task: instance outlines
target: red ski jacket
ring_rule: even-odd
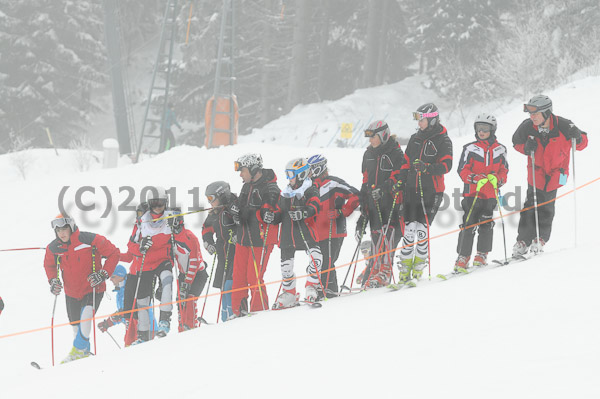
[[[140,223],[136,223],[127,245],[129,251],[125,254],[121,254],[120,260],[126,262],[133,262],[130,267],[129,274],[137,274],[142,266],[142,259],[144,259],[143,268],[143,272],[154,270],[161,264],[166,261],[172,262],[171,253],[171,230],[166,219],[154,222],[149,210],[140,219]],[[147,236],[152,236],[152,245],[148,250],[144,258],[139,249],[141,238]]]
[[[185,275],[185,283],[192,284],[197,273],[205,269],[205,264],[202,257],[199,241],[196,235],[192,232],[184,227],[180,233],[174,235],[175,242],[176,246],[175,250],[179,271]]]
[[[346,218],[359,206],[359,191],[355,188],[349,185],[343,180],[337,177],[327,175],[316,178],[312,181],[319,190],[319,198],[321,205],[321,211],[316,214],[316,227],[318,235],[322,241],[329,238],[329,230],[331,222],[331,237],[336,238],[347,237]],[[339,215],[333,220],[329,218],[329,212],[335,210],[341,210],[341,215]]]
[[[536,188],[549,192],[557,189],[566,183],[569,172],[570,155],[572,144],[568,134],[573,129],[579,130],[570,120],[551,114],[550,119],[549,133],[545,136],[539,133],[538,128],[530,119],[525,120],[517,129],[513,136],[513,143],[516,150],[525,155],[524,147],[528,137],[533,136],[538,144],[534,154],[535,158],[535,168]],[[580,151],[586,148],[588,143],[587,133],[580,131],[581,135],[581,139],[576,145],[576,150]],[[528,155],[528,184],[533,187],[533,181],[531,163],[531,157]],[[561,175],[565,176],[564,177],[561,185]]]
[[[506,147],[494,140],[491,145],[488,140],[478,140],[464,146],[457,171],[461,178],[465,184],[463,192],[463,197],[475,197],[477,184],[472,182],[473,177],[480,174],[488,175],[493,173],[497,178],[499,187],[506,183],[508,170],[507,151]],[[485,199],[495,199],[495,191],[491,183],[486,183],[480,190],[478,198]]]
[[[58,237],[47,246],[44,261],[44,267],[48,280],[58,277],[58,267],[60,267],[65,294],[71,298],[80,299],[93,291],[87,278],[93,271],[94,263],[96,272],[103,269],[111,276],[119,260],[119,250],[104,236],[88,232],[81,232],[77,229],[71,236],[69,242],[63,243]],[[96,286],[96,292],[103,292],[107,289],[104,282]],[[104,264],[100,261],[105,258]]]

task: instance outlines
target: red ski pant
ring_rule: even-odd
[[[236,248],[233,273],[233,283],[232,287],[233,291],[231,296],[233,312],[239,317],[242,301],[247,301],[248,295],[248,288],[250,288],[251,296],[250,311],[257,311],[269,309],[268,298],[263,278],[269,258],[274,245],[266,245],[264,256],[262,253],[262,247],[250,247],[237,244]],[[257,281],[257,273],[261,286]],[[263,260],[261,266],[261,255]]]

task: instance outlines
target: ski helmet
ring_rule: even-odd
[[[476,137],[478,132],[479,128],[483,128],[484,131],[490,130],[491,136],[495,136],[495,134],[497,127],[497,122],[496,118],[492,115],[485,113],[481,113],[475,118],[474,126]]]
[[[541,112],[545,119],[547,119],[553,111],[551,99],[545,95],[534,95],[528,102],[524,104],[524,112],[533,113]]]
[[[230,186],[227,182],[221,181],[216,181],[211,183],[206,187],[205,194],[209,202],[213,202],[216,198],[223,204],[227,202],[227,198],[231,195]]]
[[[58,214],[51,222],[51,226],[54,231],[58,228],[64,227],[66,225],[70,226],[71,230],[71,232],[75,232],[77,230],[77,226],[73,218],[69,216],[66,214]]]
[[[287,179],[290,180],[296,177],[296,183],[294,188],[301,186],[304,181],[308,176],[310,168],[306,158],[295,158],[287,163],[285,171]]]
[[[365,137],[371,137],[378,135],[383,145],[388,141],[391,135],[390,130],[387,123],[383,120],[378,120],[369,124],[369,125],[365,131]]]
[[[147,201],[150,209],[157,206],[161,206],[168,207],[168,198],[165,188],[160,186],[151,187],[149,196]]]
[[[321,175],[327,171],[327,160],[322,154],[317,154],[312,156],[308,159],[308,163],[310,167],[311,175],[317,177]]]
[[[262,158],[260,154],[253,153],[249,153],[241,156],[234,163],[235,171],[240,171],[242,167],[247,167],[252,177],[256,174],[263,166],[263,162]]]
[[[424,118],[426,118],[428,122],[428,127],[435,126],[439,121],[439,114],[438,109],[436,105],[432,103],[426,103],[418,108],[416,112],[413,112],[413,118],[418,121]]]
[[[117,276],[125,278],[127,274],[127,272],[124,266],[120,264],[118,265],[117,265],[113,273],[113,276]]]

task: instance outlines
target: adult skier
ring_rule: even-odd
[[[413,278],[419,279],[428,263],[429,253],[429,228],[432,223],[439,208],[445,187],[444,182],[444,175],[451,170],[453,161],[452,144],[445,127],[441,125],[438,108],[432,103],[428,103],[419,107],[413,114],[413,118],[418,121],[418,131],[410,137],[405,153],[408,158],[409,164],[401,171],[400,178],[404,183],[404,211],[405,225],[403,247],[399,256],[400,260],[400,283],[405,283]]]
[[[482,266],[487,265],[487,255],[492,250],[493,236],[493,212],[497,204],[497,190],[507,181],[508,164],[506,147],[498,142],[496,138],[497,122],[495,116],[485,113],[481,113],[475,119],[474,126],[476,141],[466,144],[463,148],[457,172],[464,183],[463,198],[461,204],[464,211],[463,220],[457,246],[458,257],[455,264],[454,270],[458,272],[466,272],[471,256],[475,233],[478,232],[477,253],[473,260],[473,266]]]
[[[67,215],[60,214],[50,223],[56,237],[46,248],[44,260],[44,267],[50,286],[51,293],[57,296],[61,293],[64,285],[67,313],[69,320],[73,327],[74,335],[73,347],[62,363],[90,356],[90,344],[89,340],[93,314],[97,310],[106,289],[105,282],[113,272],[119,259],[119,250],[104,236],[88,232],[80,232],[73,218]]]
[[[372,266],[365,276],[363,285],[374,288],[388,285],[391,279],[394,251],[402,236],[400,225],[400,212],[403,202],[401,191],[403,180],[400,176],[400,172],[406,163],[406,158],[395,137],[391,135],[390,129],[385,121],[379,120],[370,124],[365,131],[365,137],[369,138],[369,145],[364,154],[362,164],[363,183],[360,192],[361,215],[358,220],[356,228],[356,240],[360,241],[365,231],[367,221],[370,227],[372,247],[371,254],[376,255],[383,254],[374,259]]]
[[[586,148],[588,143],[587,133],[580,130],[569,120],[553,114],[552,101],[547,95],[535,95],[524,106],[524,111],[530,114],[528,119],[524,120],[513,135],[513,144],[516,150],[528,157],[528,188],[524,208],[534,207],[534,200],[537,199],[537,204],[545,204],[537,207],[539,226],[536,226],[535,209],[530,209],[520,213],[517,241],[513,248],[513,256],[524,255],[529,251],[533,253],[541,252],[550,238],[555,209],[555,201],[557,189],[566,184],[569,173],[570,154],[573,138],[576,143],[576,150],[580,151]],[[532,157],[536,158],[533,166]],[[536,190],[534,194],[534,178]]]
[[[213,287],[220,289],[223,292],[231,291],[233,283],[233,274],[236,244],[237,243],[236,226],[234,219],[228,209],[237,200],[237,196],[230,191],[230,187],[228,183],[223,181],[217,181],[210,184],[206,187],[205,194],[210,204],[213,209],[209,213],[203,225],[202,236],[205,248],[211,256],[216,254],[218,262],[213,283]],[[221,303],[221,317],[222,321],[226,321],[233,316],[233,311],[231,303],[231,293],[222,294]],[[214,238],[216,235],[216,243]]]
[[[337,274],[335,268],[335,263],[338,258],[343,241],[347,234],[346,219],[359,205],[359,191],[348,184],[341,178],[329,175],[327,164],[327,159],[322,155],[318,154],[312,156],[307,160],[310,167],[310,177],[319,191],[319,200],[322,209],[316,214],[316,228],[320,241],[318,242],[323,258],[322,270],[333,269],[329,272],[324,270],[321,275],[321,281],[326,289],[326,297],[335,297],[338,291]]]
[[[180,207],[173,207],[171,215],[178,215],[167,220],[170,225],[173,232],[175,260],[178,268],[178,288],[177,305],[179,312],[179,332],[192,329],[198,327],[197,308],[197,299],[201,294],[208,279],[208,274],[206,270],[206,264],[203,260],[198,239],[194,233],[185,227],[184,220]],[[187,300],[190,298],[196,298],[192,300]]]
[[[305,300],[309,302],[316,302],[319,298],[319,292],[323,290],[320,275],[323,257],[318,244],[319,238],[316,227],[315,217],[320,208],[318,188],[314,185],[309,177],[310,168],[306,158],[297,158],[288,162],[285,170],[286,176],[289,182],[282,192],[279,204],[280,209],[275,212],[269,211],[265,214],[265,221],[276,224],[281,223],[281,231],[280,242],[281,254],[282,292],[275,301],[272,309],[278,309],[294,307],[298,304],[299,295],[296,291],[296,276],[294,270],[294,258],[296,250],[305,250],[310,259],[307,269],[308,276],[305,285]]]
[[[141,204],[138,211],[143,214],[137,220],[127,246],[129,251],[121,256],[121,261],[132,262],[126,282],[125,295],[125,310],[130,311],[134,307],[139,310],[133,313],[133,317],[137,317],[137,339],[134,344],[145,342],[151,339],[151,333],[148,309],[153,293],[155,275],[159,279],[159,286],[158,294],[161,303],[158,327],[156,335],[160,337],[166,336],[170,330],[170,322],[172,311],[172,300],[173,266],[171,237],[172,231],[167,219],[161,219],[171,213],[167,211],[168,199],[165,189],[161,187],[155,187],[150,194],[147,204]]]
[[[242,156],[235,161],[234,165],[244,183],[238,199],[230,205],[229,210],[237,224],[237,241],[235,253],[232,290],[232,308],[236,317],[248,314],[248,287],[251,292],[250,312],[269,309],[268,297],[263,278],[273,246],[278,242],[278,226],[268,224],[265,219],[265,213],[276,211],[280,193],[276,176],[272,169],[264,169],[262,158],[260,154],[251,153]]]

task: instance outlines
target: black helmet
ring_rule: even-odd
[[[215,201],[213,199],[218,199],[222,205],[226,203],[231,193],[230,186],[227,182],[223,181],[216,181],[211,183],[206,187],[205,194],[209,202]]]
[[[432,103],[426,103],[418,108],[416,112],[413,112],[413,118],[418,121],[424,118],[428,119],[428,127],[435,126],[439,121],[439,114],[438,109],[436,105]]]
[[[533,113],[541,112],[545,119],[547,119],[553,111],[551,99],[545,95],[534,95],[528,102],[524,104],[524,112]]]

